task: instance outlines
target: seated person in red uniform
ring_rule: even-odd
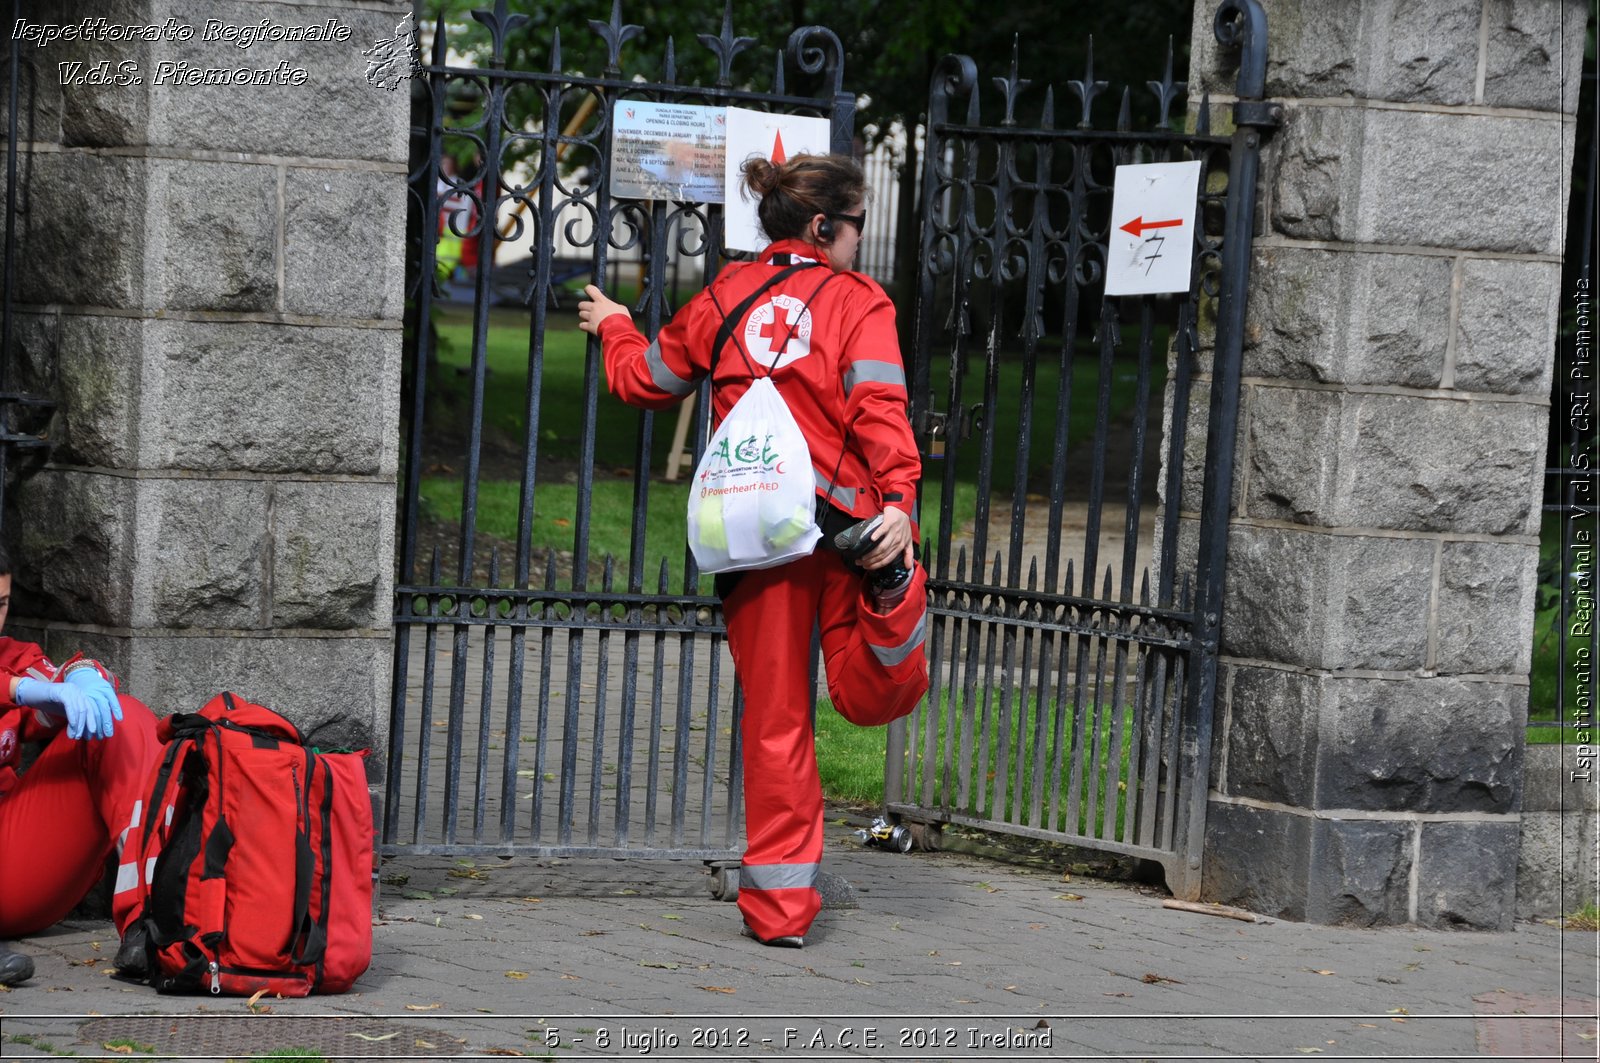
[[[58,666],[35,644],[0,636],[0,864],[9,870],[0,892],[0,939],[14,938],[47,928],[68,914],[98,880],[112,851],[120,854],[130,831],[140,825],[143,791],[161,748],[155,734],[155,717],[142,703],[115,690],[115,678],[98,663],[78,655]],[[139,870],[134,863],[119,863],[111,910],[120,934],[139,916],[131,901]],[[16,985],[33,976],[33,959],[0,943],[0,985]],[[13,569],[4,545],[0,543],[0,631],[4,626],[10,603]],[[22,742],[43,742],[43,749],[25,771],[18,771]]]

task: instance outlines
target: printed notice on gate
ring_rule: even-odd
[[[720,204],[724,200],[725,108],[633,100],[618,100],[614,107],[611,193],[616,197]]]
[[[1110,295],[1133,295],[1187,292],[1190,287],[1194,227],[1201,162],[1197,161],[1117,166],[1115,174],[1111,227],[1107,253],[1105,294]]]

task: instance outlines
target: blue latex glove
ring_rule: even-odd
[[[121,722],[123,715],[115,689],[97,670],[91,667],[76,667],[66,675],[63,681],[76,687],[91,698],[96,707],[99,725],[99,737],[110,737],[113,732],[113,720]]]
[[[100,731],[100,709],[91,696],[75,684],[61,683],[47,683],[31,678],[22,678],[17,684],[14,695],[17,703],[67,717],[68,737],[74,739],[86,737],[98,739],[110,734],[109,713],[105,732]]]

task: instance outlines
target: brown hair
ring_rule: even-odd
[[[759,198],[758,215],[763,230],[772,241],[806,238],[809,224],[816,214],[827,215],[845,213],[865,198],[867,189],[863,171],[858,164],[846,156],[800,154],[778,165],[763,157],[750,158],[742,167],[745,185]]]

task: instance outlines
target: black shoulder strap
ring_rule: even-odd
[[[798,271],[819,266],[819,262],[801,262],[789,266],[779,271],[756,289],[729,312],[724,312],[713,288],[706,289],[718,311],[725,315],[712,345],[707,376],[713,378],[721,349],[732,336],[738,323],[764,293]],[[748,365],[749,358],[741,346],[737,346],[745,357]],[[751,365],[751,374],[755,376],[755,368]]]

